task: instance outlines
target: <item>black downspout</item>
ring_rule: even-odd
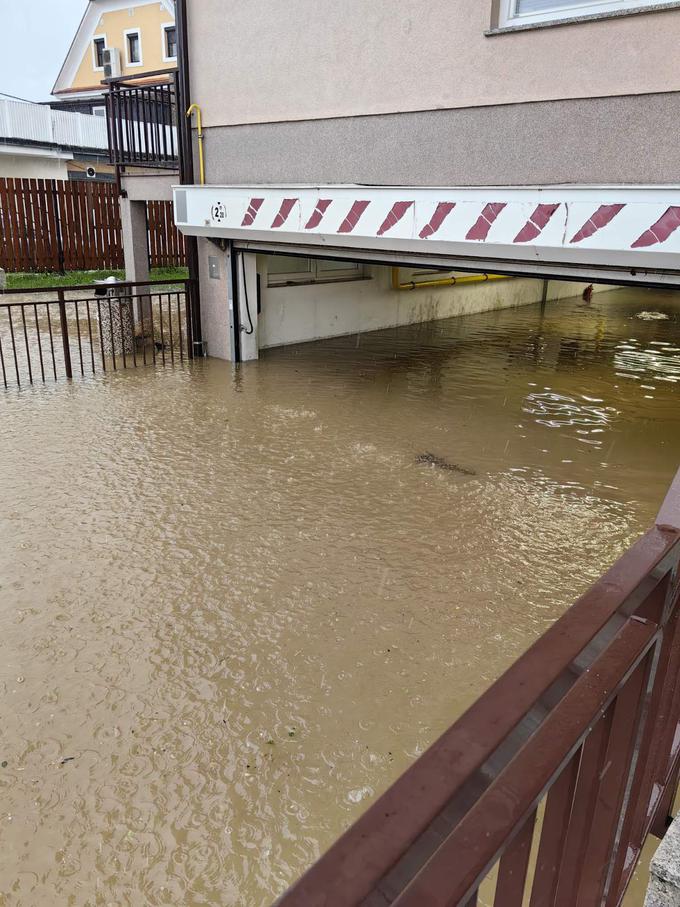
[[[178,77],[176,82],[177,100],[177,121],[179,137],[179,176],[181,185],[191,185],[195,183],[192,135],[190,122],[185,115],[191,103],[187,24],[187,0],[176,0],[176,20],[178,47]],[[200,299],[198,242],[195,236],[185,236],[185,244],[190,284],[192,295],[192,330],[194,353],[202,354],[202,340]]]
[[[241,363],[241,333],[240,310],[239,277],[238,269],[239,257],[242,253],[238,253],[234,250],[233,243],[230,243],[229,250],[229,257],[231,272],[230,274],[232,287],[233,311],[232,315],[233,321],[234,363]]]

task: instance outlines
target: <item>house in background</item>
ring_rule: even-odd
[[[112,181],[115,177],[114,169],[109,162],[106,120],[95,116],[52,109],[48,106],[21,100],[0,93],[0,178]]]
[[[49,103],[52,108],[106,117],[105,101],[106,89],[101,83],[104,78],[124,76],[137,77],[149,72],[177,67],[177,47],[174,0],[90,0],[57,78],[52,92],[54,100]]]
[[[177,67],[177,47],[174,0],[90,0],[54,85],[52,100],[45,104],[35,104],[0,95],[0,176],[22,178],[81,179],[111,181],[115,180],[115,169],[109,162],[106,104],[107,87],[103,79],[128,76],[143,85],[146,71],[171,70]],[[145,107],[145,113],[153,118],[154,104]]]

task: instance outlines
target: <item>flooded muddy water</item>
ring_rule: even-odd
[[[680,459],[680,297],[637,290],[598,294],[588,307],[577,299],[501,312],[268,351],[259,362],[238,368],[211,359],[185,368],[130,371],[84,380],[9,390],[0,396],[2,484],[0,523],[0,903],[20,907],[51,905],[267,905],[401,772],[650,524]]]

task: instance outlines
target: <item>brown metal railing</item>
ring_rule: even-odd
[[[115,286],[115,295],[97,295],[106,287],[91,285],[67,288],[9,291],[0,294],[0,379],[4,387],[17,386],[153,364],[172,365],[193,357],[192,330],[192,281],[176,280],[159,282],[120,283]]]
[[[678,566],[680,558],[680,471],[652,528],[507,671],[394,785],[384,794],[278,902],[279,907],[350,906],[449,907],[493,902],[494,907],[616,907],[620,905],[648,832],[663,835],[678,781],[680,750],[680,596]]]
[[[176,70],[164,70],[156,72],[143,74],[134,78],[124,77],[108,80],[107,115],[110,162],[118,167],[126,166],[179,169],[179,159],[177,103],[178,94],[177,83],[178,75]]]

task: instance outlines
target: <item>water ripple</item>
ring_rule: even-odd
[[[237,370],[213,360],[181,370],[119,373],[74,384],[8,391],[2,398],[0,449],[4,472],[0,557],[0,693],[3,721],[0,779],[0,903],[19,907],[117,905],[268,905],[619,554],[651,519],[676,464],[679,427],[680,326],[675,297],[624,291],[546,307],[530,307],[267,352],[260,362]],[[635,313],[659,310],[669,318],[647,321]],[[426,467],[417,458],[428,451],[436,458]]]

